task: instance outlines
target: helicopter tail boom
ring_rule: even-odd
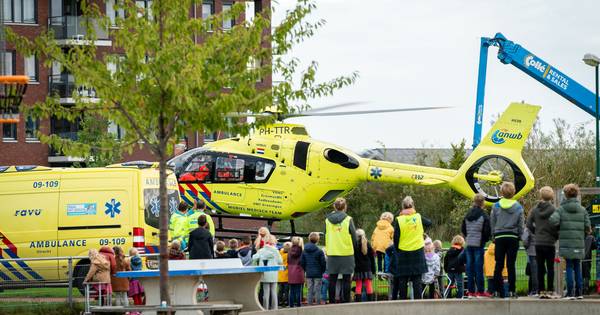
[[[374,160],[367,160],[368,164],[366,180],[404,184],[431,186],[448,186],[468,198],[472,198],[477,192],[484,195],[488,204],[500,200],[500,185],[505,181],[514,182],[516,190],[515,199],[521,197],[533,188],[534,184],[533,176],[523,159],[521,154],[523,147],[536,119],[540,107],[526,104],[512,103],[491,128],[486,137],[472,153],[458,170],[446,169]]]

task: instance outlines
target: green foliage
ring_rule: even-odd
[[[85,115],[81,123],[81,129],[78,133],[78,142],[89,145],[90,150],[89,154],[86,154],[83,164],[87,167],[101,167],[115,163],[120,160],[122,155],[121,142],[115,139],[116,135],[107,132],[110,124],[108,120],[91,115]],[[81,167],[82,163],[76,163],[75,167]]]

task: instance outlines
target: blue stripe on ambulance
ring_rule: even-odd
[[[7,261],[1,261],[2,265],[10,272],[20,280],[29,280],[23,275]]]
[[[43,278],[29,267],[24,261],[16,261],[17,264],[32,277],[36,280],[43,280]],[[19,256],[18,256],[9,249],[5,249],[4,252],[5,252],[12,258],[19,258]]]
[[[1,278],[6,281],[10,281],[12,280],[8,275],[1,271],[0,272],[0,278]]]

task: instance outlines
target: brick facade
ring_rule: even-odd
[[[17,141],[0,139],[0,165],[38,165],[51,166],[48,160],[51,153],[48,146],[38,141],[29,141],[25,139],[25,129],[26,117],[21,116],[21,120],[17,125]],[[18,34],[33,39],[47,29],[50,10],[50,0],[37,0],[37,24],[18,24],[6,23],[8,27]],[[43,60],[38,60],[38,68],[39,82],[29,84],[23,103],[25,105],[43,101],[48,94],[50,69],[43,66]],[[152,154],[147,150],[136,146],[132,154],[124,153],[123,161],[138,160],[154,160]],[[203,145],[204,141],[203,132],[189,132],[188,137],[188,149]],[[24,60],[22,54],[16,54],[15,70],[16,74],[24,74]],[[51,128],[49,119],[41,119],[39,126],[41,133],[48,134]],[[270,75],[256,85],[260,88],[269,88],[272,84],[272,79]],[[255,0],[255,7],[270,8],[270,0]],[[215,0],[215,12],[220,13],[224,2],[231,2],[233,1]],[[100,47],[98,51],[102,54],[111,51],[112,47]],[[201,17],[202,4],[198,4],[197,18]],[[7,51],[15,50],[12,44],[7,43]],[[103,1],[98,0],[99,7],[104,10],[105,6]]]

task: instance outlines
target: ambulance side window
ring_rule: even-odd
[[[245,162],[243,159],[231,157],[217,157],[215,167],[215,180],[219,182],[240,182],[244,181],[244,168]]]

